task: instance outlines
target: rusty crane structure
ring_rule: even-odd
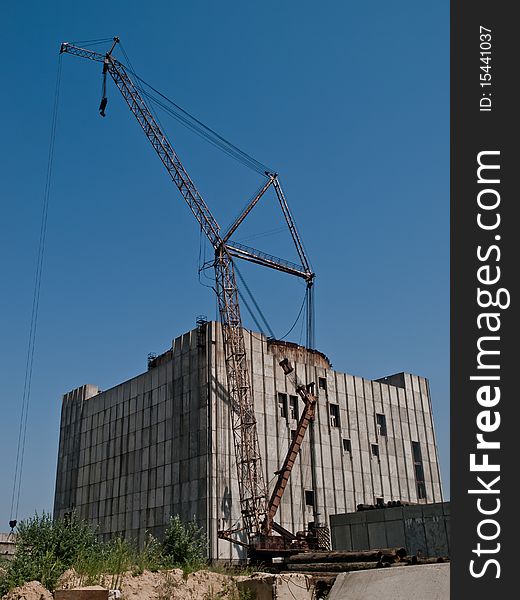
[[[224,234],[186,170],[168,138],[146,103],[128,68],[112,55],[120,38],[114,37],[111,49],[105,54],[64,42],[59,51],[103,64],[103,95],[99,111],[104,117],[107,104],[106,91],[106,78],[110,76],[208,239],[214,251],[214,268],[219,312],[221,321],[226,370],[232,417],[232,428],[236,461],[242,523],[236,528],[218,532],[220,537],[249,548],[249,553],[315,547],[320,544],[315,533],[303,532],[295,535],[276,524],[275,517],[306,431],[314,417],[316,398],[313,392],[313,384],[300,384],[293,373],[295,387],[305,406],[284,462],[278,473],[274,489],[269,497],[264,479],[250,377],[247,361],[234,260],[242,259],[301,278],[306,282],[310,300],[315,276],[312,270],[285,197],[277,173],[265,171],[266,181],[242,213]],[[230,239],[270,187],[274,189],[301,264],[292,263],[234,242]],[[287,376],[294,371],[286,359],[280,364]],[[247,541],[241,533],[245,532]]]

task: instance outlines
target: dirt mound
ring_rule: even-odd
[[[216,598],[224,600],[238,598],[238,592],[235,581],[237,578],[213,572],[203,570],[192,573],[185,578],[181,569],[176,569],[155,573],[145,571],[140,575],[134,577],[130,574],[126,574],[121,587],[122,597],[126,600],[168,600],[173,597],[177,600],[195,600]]]
[[[40,583],[36,581],[31,581],[20,587],[15,588],[7,594],[3,596],[1,600],[53,600],[52,594]]]
[[[58,580],[56,585],[56,589],[71,589],[79,586],[83,583],[81,579],[74,569],[69,569],[63,573]]]
[[[239,596],[237,582],[249,578],[242,576],[232,576],[205,570],[198,571],[190,574],[185,577],[181,568],[157,572],[144,571],[141,575],[134,575],[130,572],[124,573],[120,587],[122,600],[169,600],[175,598],[175,600],[238,600]],[[39,583],[34,581],[13,590],[0,600],[52,600],[53,595]],[[60,577],[56,589],[69,589],[88,584],[73,570],[69,570]],[[100,583],[106,587],[110,587],[111,576],[106,576]]]

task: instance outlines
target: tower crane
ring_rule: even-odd
[[[250,377],[247,361],[234,260],[239,258],[302,278],[311,293],[315,275],[311,268],[284,194],[277,173],[265,171],[266,182],[242,213],[225,233],[221,233],[220,227],[185,169],[167,137],[145,102],[137,86],[130,76],[127,68],[112,55],[120,39],[114,36],[111,49],[105,54],[64,42],[59,51],[103,63],[103,96],[99,110],[104,117],[107,104],[106,93],[106,75],[110,76],[205,234],[214,250],[215,285],[222,331],[228,389],[231,408],[233,434],[242,521],[241,527],[218,532],[220,537],[253,550],[312,546],[312,536],[295,536],[275,523],[274,519],[307,428],[314,417],[315,398],[312,385],[303,385],[296,381],[296,390],[306,404],[273,491],[269,498],[264,479]],[[270,187],[274,189],[301,263],[297,264],[272,256],[232,241],[231,237]],[[280,363],[287,376],[293,369],[286,360]],[[248,543],[237,537],[242,530],[247,534]],[[282,534],[273,536],[273,531]]]

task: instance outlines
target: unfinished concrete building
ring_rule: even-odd
[[[150,361],[148,371],[105,391],[87,384],[64,395],[63,400],[54,512],[59,517],[72,510],[97,525],[103,538],[119,534],[142,541],[148,531],[159,538],[171,515],[179,514],[185,520],[194,519],[207,530],[211,560],[244,557],[243,549],[217,537],[217,530],[230,527],[240,519],[237,480],[220,324],[210,321],[175,339],[170,350]],[[276,520],[289,531],[303,530],[315,517],[327,524],[330,515],[355,511],[357,505],[399,500],[412,503],[441,502],[442,493],[428,381],[424,377],[403,373],[372,381],[333,370],[325,355],[290,343],[269,340],[261,334],[244,330],[247,347],[265,479],[271,483],[284,458],[301,409],[301,400],[279,364],[285,357],[291,361],[301,382],[315,382],[318,397],[312,447],[307,434]]]

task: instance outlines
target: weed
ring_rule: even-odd
[[[157,596],[156,600],[171,600],[174,596],[175,592],[179,586],[179,582],[171,572],[166,572],[163,580],[157,591]]]
[[[186,573],[195,571],[206,565],[207,547],[207,539],[203,530],[193,521],[184,524],[178,515],[170,517],[170,521],[165,531],[162,546],[163,554],[170,561],[173,566],[181,566]]]
[[[244,588],[240,588],[238,591],[238,600],[256,600],[256,594],[252,589]]]

